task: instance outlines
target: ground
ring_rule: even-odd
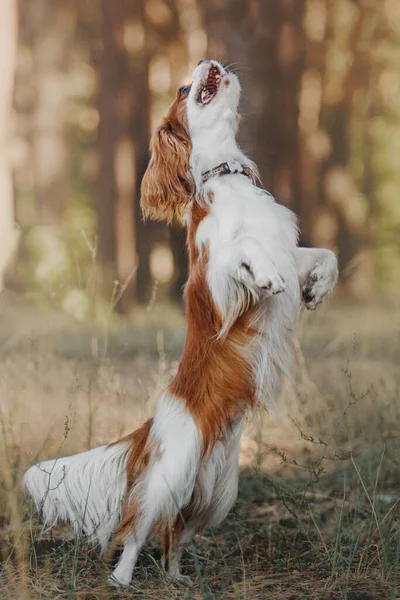
[[[172,584],[160,570],[157,539],[151,539],[141,557],[132,590],[110,591],[106,583],[107,571],[119,552],[118,546],[102,557],[83,540],[75,540],[66,526],[44,532],[21,493],[20,478],[26,467],[35,460],[80,451],[117,438],[135,428],[152,410],[155,400],[176,369],[184,337],[184,320],[175,308],[161,307],[134,313],[126,322],[113,321],[105,327],[82,325],[50,306],[7,294],[0,302],[0,599],[68,599],[93,600],[109,598],[261,599],[282,600],[379,600],[400,598],[399,463],[400,431],[400,317],[392,305],[364,306],[333,302],[302,318],[295,347],[293,366],[278,405],[250,420],[243,438],[239,498],[234,510],[219,528],[197,537],[185,556],[185,571],[196,582],[190,590]]]

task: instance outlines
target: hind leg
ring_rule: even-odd
[[[194,535],[201,527],[201,519],[192,519],[185,523],[183,521],[184,516],[178,516],[174,526],[168,528],[164,541],[164,550],[162,560],[162,566],[172,579],[178,583],[189,586],[193,585],[192,579],[181,572],[181,560],[183,552]]]
[[[191,586],[191,579],[187,576],[183,575],[181,571],[181,559],[183,551],[194,535],[208,526],[216,526],[222,522],[236,502],[238,486],[238,461],[240,446],[240,439],[243,428],[243,422],[240,418],[231,428],[222,441],[224,453],[224,460],[222,469],[218,477],[214,478],[219,465],[213,464],[213,459],[217,458],[216,462],[220,461],[220,457],[211,457],[209,464],[199,473],[191,506],[178,517],[175,523],[172,534],[170,533],[165,546],[163,564],[172,579]]]
[[[217,527],[226,517],[234,505],[237,499],[238,488],[240,440],[243,429],[243,420],[239,420],[236,424],[228,441],[226,447],[226,464],[224,469],[216,484],[213,495],[207,514],[206,527]]]
[[[153,449],[148,465],[139,480],[135,483],[127,500],[122,522],[118,532],[124,539],[124,550],[109,580],[112,585],[129,585],[139,553],[154,525],[163,518],[172,523],[183,507],[188,504],[192,495],[200,458],[201,446],[199,433],[191,416],[178,399],[164,397],[156,414],[149,436]]]

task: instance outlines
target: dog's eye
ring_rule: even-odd
[[[179,95],[182,96],[184,94],[188,93],[190,89],[190,86],[184,86],[179,89]]]

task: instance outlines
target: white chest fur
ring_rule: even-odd
[[[211,196],[210,213],[201,223],[197,231],[196,242],[199,249],[207,248],[209,256],[207,273],[208,283],[214,300],[223,318],[222,335],[225,335],[243,309],[243,289],[255,300],[260,309],[256,323],[258,332],[254,364],[254,372],[260,402],[274,400],[279,389],[280,373],[287,371],[290,354],[290,339],[300,311],[300,290],[295,258],[298,234],[295,215],[291,211],[280,205],[267,193],[255,187],[241,174],[213,180],[207,185]]]

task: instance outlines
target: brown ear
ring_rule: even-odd
[[[183,128],[171,124],[170,120],[165,119],[162,125],[157,129],[152,138],[150,146],[151,154],[151,159],[141,183],[141,207],[145,218],[150,217],[159,220],[171,221],[175,215],[181,218],[185,207],[189,201],[193,191],[193,185],[189,172],[189,163],[191,148],[190,140]]]

